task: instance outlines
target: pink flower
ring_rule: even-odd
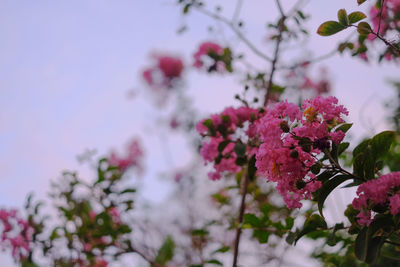
[[[206,56],[209,56],[210,53],[214,53],[218,55],[222,55],[223,51],[223,48],[219,45],[213,42],[205,42],[201,44],[197,52],[193,56],[195,61],[194,62],[193,66],[197,68],[199,68],[203,67],[204,64],[202,59]]]
[[[108,266],[108,262],[102,258],[100,257],[96,257],[94,264],[94,267],[106,267]]]
[[[89,213],[89,217],[91,220],[95,220],[96,216],[97,216],[96,212],[95,212],[92,210],[90,210]]]
[[[357,190],[357,197],[353,200],[352,204],[354,208],[361,212],[356,216],[359,218],[358,222],[363,225],[369,225],[373,221],[374,217],[371,211],[378,206],[384,209],[390,209],[390,214],[396,215],[400,213],[400,192],[397,190],[400,185],[400,172],[394,172],[389,174],[380,176],[377,180],[371,180],[361,184]]]
[[[108,159],[108,163],[112,166],[115,166],[121,169],[121,171],[126,171],[127,169],[132,167],[136,167],[139,172],[141,172],[143,168],[141,162],[144,154],[142,149],[138,140],[134,139],[128,145],[126,149],[126,152],[124,156],[117,155],[115,152],[112,152]]]
[[[250,124],[256,120],[258,115],[258,110],[248,107],[240,107],[238,108],[228,107],[219,114],[211,115],[209,119],[207,119],[207,126],[205,125],[206,119],[201,120],[196,126],[197,131],[203,136],[207,136],[200,150],[200,155],[202,156],[206,163],[213,163],[214,171],[209,173],[208,175],[211,180],[216,180],[220,179],[222,173],[236,173],[242,169],[237,163],[238,156],[235,151],[235,147],[238,142],[241,142],[237,136],[241,130],[244,135],[249,134],[254,135],[256,130],[251,126],[245,123],[250,123]],[[257,148],[249,145],[243,144],[246,151],[242,151],[244,155],[238,155],[242,158],[248,158],[256,153]],[[244,129],[244,127],[248,127],[248,129]]]
[[[21,261],[27,257],[31,250],[30,247],[30,242],[33,238],[34,231],[33,227],[30,226],[29,222],[24,219],[18,217],[17,210],[13,209],[8,211],[3,208],[0,212],[0,225],[3,225],[3,231],[1,234],[0,243],[5,247],[10,247],[12,255],[16,260]]]
[[[180,58],[167,55],[153,55],[153,57],[156,61],[154,65],[145,69],[142,73],[142,76],[145,82],[153,89],[157,90],[165,88],[168,89],[174,87],[175,85],[174,81],[181,78],[184,67],[182,60]]]
[[[325,149],[330,148],[331,142],[340,143],[344,137],[344,133],[340,131],[334,132],[331,131],[335,126],[344,121],[342,117],[349,112],[342,106],[337,104],[337,99],[333,97],[324,98],[318,95],[316,98],[307,100],[302,104],[303,112],[297,106],[286,101],[278,103],[267,109],[262,117],[256,122],[259,138],[262,142],[256,154],[256,166],[260,174],[265,175],[268,180],[277,183],[277,190],[283,197],[288,208],[297,208],[301,207],[300,200],[312,198],[311,194],[321,186],[321,182],[317,181],[315,175],[309,170],[316,162],[316,157]]]

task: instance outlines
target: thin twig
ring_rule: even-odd
[[[384,1],[386,0],[381,0],[381,7],[379,15],[379,19],[377,33],[378,35],[380,32],[381,22],[382,18],[382,14],[384,7]]]
[[[231,20],[234,25],[239,17],[240,11],[242,6],[243,0],[237,0],[236,5],[232,18],[232,20]]]
[[[263,59],[270,62],[273,60],[267,55],[262,52],[249,41],[246,37],[231,21],[224,17],[220,15],[211,12],[205,9],[198,6],[196,6],[196,10],[218,21],[222,22],[226,25],[236,34],[238,38],[244,42],[253,52],[254,53]]]
[[[276,41],[276,43],[273,60],[271,64],[271,71],[270,73],[267,87],[267,91],[265,95],[264,102],[264,106],[268,104],[268,101],[270,97],[271,91],[273,84],[273,80],[276,69],[276,64],[278,60],[279,55],[280,45],[282,41],[282,37],[283,33],[285,20],[286,18],[285,14],[284,14],[279,0],[276,0],[276,3],[281,14],[282,14],[280,19],[279,20],[278,24],[279,23],[278,27],[279,31]]]
[[[244,215],[245,207],[245,201],[248,187],[249,179],[247,174],[244,174],[244,179],[242,183],[242,195],[241,202],[239,210],[238,223],[238,225],[236,229],[235,241],[234,246],[234,251],[233,262],[232,266],[235,267],[237,266],[238,255],[239,253],[239,248],[240,238],[242,230],[242,224]]]

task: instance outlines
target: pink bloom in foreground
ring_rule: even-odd
[[[309,170],[316,162],[316,158],[325,149],[329,148],[332,143],[340,143],[343,139],[345,135],[343,132],[330,130],[340,123],[344,122],[343,117],[349,113],[343,106],[339,105],[337,99],[333,97],[318,97],[304,101],[301,109],[295,105],[286,101],[280,102],[267,109],[264,114],[257,122],[257,128],[260,139],[262,143],[257,152],[256,157],[256,167],[261,174],[265,175],[268,180],[277,183],[277,190],[283,197],[288,208],[299,208],[302,206],[299,200],[312,198],[311,194],[321,186],[321,182],[316,180],[316,175]]]
[[[390,214],[396,215],[400,213],[400,193],[398,189],[400,185],[400,172],[394,172],[389,174],[380,176],[378,179],[368,181],[360,185],[357,191],[357,197],[353,200],[352,204],[354,208],[360,211],[358,215],[358,222],[363,225],[369,225],[373,221],[374,217],[371,211],[377,207],[379,207],[382,209],[390,209]]]

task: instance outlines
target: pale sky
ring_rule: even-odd
[[[58,177],[63,169],[82,169],[75,157],[86,149],[97,149],[100,155],[107,153],[112,147],[120,150],[132,136],[140,137],[145,147],[147,158],[147,173],[142,179],[144,199],[160,201],[168,194],[169,183],[158,178],[158,174],[167,170],[169,165],[161,148],[160,135],[169,135],[167,131],[158,129],[154,121],[163,111],[156,111],[140,82],[138,72],[148,64],[150,51],[174,52],[185,58],[185,63],[190,64],[190,57],[199,43],[204,40],[216,40],[226,45],[234,41],[232,48],[247,51],[244,46],[236,41],[229,30],[225,29],[223,34],[210,34],[205,30],[211,21],[202,15],[194,13],[183,19],[173,0],[112,0],[29,1],[1,0],[0,5],[0,132],[0,207],[21,207],[28,192],[35,192],[37,196],[44,198],[49,190],[49,181]],[[366,119],[378,129],[385,129],[382,102],[394,94],[384,79],[398,76],[398,70],[392,65],[363,64],[360,60],[345,55],[332,57],[321,64],[330,70],[335,94],[351,111],[350,120],[357,123],[353,130],[354,137],[370,133],[359,124],[360,110]],[[189,74],[186,80],[189,95],[195,98],[194,105],[204,113],[217,112],[233,101],[232,93],[240,90],[237,78],[211,77],[194,72]],[[245,22],[245,30],[251,40],[267,53],[272,54],[271,45],[265,42],[265,20],[273,20],[276,11],[275,6],[265,1],[248,1],[252,6],[244,5],[241,15]],[[338,8],[346,8],[348,12],[363,9],[357,7],[356,0],[311,0],[305,10],[313,16],[309,23],[311,34],[322,21],[335,19]],[[337,41],[347,37],[347,32],[327,38],[313,34],[309,42],[310,48],[317,55],[325,54],[333,49]],[[186,153],[180,136],[169,136],[168,145],[173,148],[173,161],[179,166]],[[190,30],[182,36],[176,35],[176,30],[186,23]],[[264,63],[249,53],[250,60],[262,67]],[[231,1],[215,1],[228,6],[226,12],[232,11]],[[283,1],[285,9],[294,1]],[[136,91],[136,96],[129,98],[129,91]],[[9,264],[8,260],[0,256],[0,265],[3,260]],[[89,173],[84,167],[83,173]]]

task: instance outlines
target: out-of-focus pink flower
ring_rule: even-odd
[[[146,69],[142,72],[142,76],[145,82],[152,88],[158,90],[164,88],[168,89],[174,87],[174,81],[180,79],[184,68],[183,62],[180,58],[168,55],[156,55],[156,54],[152,56],[156,61],[154,65]]]
[[[108,262],[102,258],[100,257],[96,257],[94,264],[94,267],[106,267],[108,266]]]
[[[108,163],[113,166],[115,166],[121,169],[121,171],[125,171],[129,168],[132,167],[136,167],[139,172],[143,171],[142,162],[144,153],[138,140],[134,139],[127,146],[125,155],[122,156],[118,155],[114,152],[112,152],[108,159]]]
[[[92,210],[90,210],[89,213],[89,217],[91,220],[95,220],[95,219],[97,215],[97,213]]]
[[[220,55],[223,53],[223,49],[219,44],[212,42],[203,42],[199,47],[198,51],[194,54],[194,62],[193,66],[197,68],[199,68],[203,67],[204,63],[203,61],[203,57],[208,56],[209,56],[210,53],[214,53],[218,55]]]
[[[17,260],[21,261],[27,257],[31,250],[30,247],[30,241],[32,241],[34,230],[32,226],[30,226],[29,222],[24,219],[18,217],[16,209],[8,210],[2,209],[0,212],[0,225],[3,225],[3,231],[1,234],[0,242],[3,246],[11,249],[12,256]]]

